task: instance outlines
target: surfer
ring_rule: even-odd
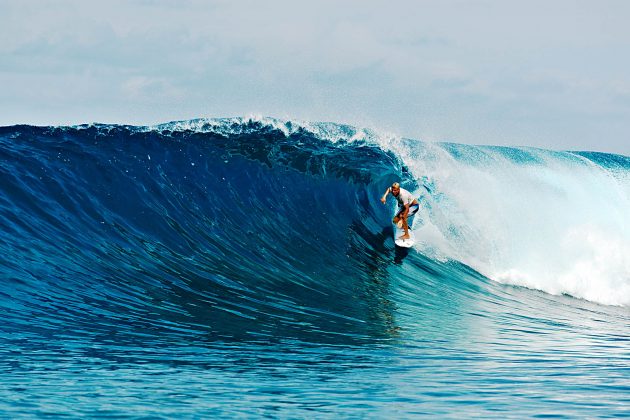
[[[393,219],[393,223],[398,225],[400,227],[404,228],[404,234],[399,239],[410,239],[408,223],[408,217],[415,214],[419,209],[419,203],[410,192],[400,187],[399,182],[394,182],[385,192],[381,200],[384,205],[386,202],[387,195],[391,192],[393,196],[397,199],[400,209]]]

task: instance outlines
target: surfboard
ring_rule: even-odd
[[[415,237],[413,232],[411,229],[411,222],[409,225],[409,231],[410,239],[398,239],[404,235],[404,229],[400,221],[399,224],[394,226],[394,241],[396,245],[401,247],[408,248],[412,247],[415,243]]]

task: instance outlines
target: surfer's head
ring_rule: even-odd
[[[400,185],[398,182],[394,182],[391,187],[391,191],[394,196],[396,196],[399,194],[400,190]]]

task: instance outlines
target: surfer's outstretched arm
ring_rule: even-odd
[[[391,187],[388,187],[381,199],[381,202],[384,203],[386,202],[387,195],[390,193],[391,189]]]

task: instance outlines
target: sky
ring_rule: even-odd
[[[345,123],[405,137],[431,141],[537,147],[560,150],[592,150],[630,155],[630,1],[531,0],[336,1],[140,0],[98,2],[62,0],[0,0],[0,125],[27,124],[48,125],[91,123],[149,124],[203,117],[265,116],[285,119]]]

